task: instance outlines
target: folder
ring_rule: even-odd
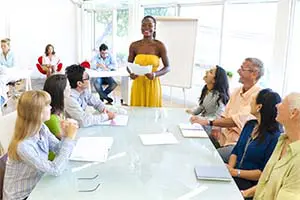
[[[228,170],[224,165],[216,166],[205,166],[197,165],[199,166],[195,166],[195,172],[197,179],[202,180],[207,180],[226,181],[231,181],[232,179],[231,175],[230,175]]]
[[[197,124],[188,124],[180,123],[179,126],[180,129],[183,136],[183,137],[194,138],[208,138],[208,136],[204,129],[203,129],[201,125]]]

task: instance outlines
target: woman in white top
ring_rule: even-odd
[[[10,49],[10,39],[8,38],[6,38],[1,40],[1,51],[2,49],[0,56],[0,107],[6,101],[7,97],[8,88],[6,85],[10,82],[8,81],[12,81],[10,77],[7,73],[8,69],[14,67],[15,63],[14,55]]]
[[[43,56],[42,63],[43,69],[47,72],[47,76],[48,76],[56,72],[57,71],[57,67],[60,61],[60,59],[55,55],[54,46],[50,44],[48,44],[45,49],[45,55]]]

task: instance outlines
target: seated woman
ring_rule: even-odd
[[[66,76],[62,74],[56,74],[47,78],[45,82],[43,90],[49,93],[51,97],[51,104],[50,102],[51,110],[51,115],[49,120],[45,121],[45,124],[49,129],[59,140],[61,139],[63,135],[61,126],[65,121],[63,120],[64,116],[64,98],[70,96],[70,94],[71,88]],[[54,152],[50,152],[49,156],[49,160],[53,160],[55,156]]]
[[[206,72],[205,76],[203,78],[206,84],[203,88],[199,100],[199,105],[195,110],[188,109],[187,112],[193,115],[199,115],[208,119],[209,120],[213,120],[222,116],[220,115],[225,111],[225,106],[229,100],[229,96],[228,92],[229,88],[228,80],[226,72],[223,68],[217,65]],[[211,130],[211,126],[204,126],[204,129],[210,134]],[[196,116],[192,116],[191,118],[197,118]]]
[[[57,67],[60,61],[60,59],[55,55],[54,46],[50,44],[48,44],[45,49],[45,55],[43,57],[42,61],[42,65],[43,69],[47,72],[47,77],[56,72],[57,71]]]
[[[14,82],[9,83],[12,81],[9,75],[7,75],[7,68],[11,68],[14,67],[15,63],[14,55],[11,50],[10,47],[10,39],[8,38],[1,40],[1,49],[2,51],[0,55],[0,106],[5,102],[7,98],[7,94],[8,90],[7,85],[8,84],[14,87]]]
[[[42,122],[46,121],[50,119],[50,112],[51,108],[50,104],[51,98],[47,92],[43,91],[26,91],[20,97],[17,107],[17,116],[14,134],[8,149],[8,158],[5,173],[3,191],[3,199],[11,199],[22,200],[27,198],[37,183],[45,173],[56,176],[61,174],[65,168],[66,164],[74,146],[74,141],[78,127],[75,123],[65,123],[64,130],[64,136],[60,142]],[[55,152],[57,156],[53,161],[48,161],[48,156],[49,150]]]
[[[281,126],[275,119],[277,115],[277,110],[276,105],[281,102],[280,95],[270,89],[263,89],[257,94],[259,95],[253,97],[251,104],[251,114],[257,119],[248,121],[245,125],[242,131],[238,141],[232,152],[227,166],[229,171],[231,174],[240,190],[245,190],[257,184],[261,174],[275,147],[282,130]]]

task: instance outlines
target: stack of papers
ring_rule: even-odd
[[[143,134],[139,135],[139,136],[141,140],[144,145],[153,145],[170,144],[177,144],[178,142],[177,140],[172,133],[163,133],[159,134]]]
[[[224,164],[221,166],[196,166],[195,168],[195,172],[197,179],[202,180],[210,180],[227,181],[231,181],[232,179],[232,178]]]
[[[131,70],[131,72],[137,75],[144,75],[148,73],[151,73],[152,71],[152,65],[142,66],[141,66],[138,64],[132,63],[128,63],[128,66]]]
[[[183,137],[198,138],[208,138],[208,136],[204,129],[203,129],[201,125],[197,124],[186,124],[180,123],[179,126],[180,129],[183,136]]]
[[[116,117],[115,118],[111,120],[105,121],[99,124],[99,125],[103,125],[118,126],[127,126],[128,120],[128,116],[126,115],[116,115]]]
[[[69,159],[71,160],[82,161],[83,161],[105,162],[107,160],[108,154],[109,151],[113,143],[113,138],[111,137],[82,137],[80,138],[79,138],[73,151]]]

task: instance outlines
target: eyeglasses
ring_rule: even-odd
[[[241,66],[238,70],[241,70],[243,72],[249,71],[250,72],[254,72],[255,70],[250,69],[246,69]]]
[[[87,77],[82,79],[83,81],[91,79],[90,78],[88,75]]]

